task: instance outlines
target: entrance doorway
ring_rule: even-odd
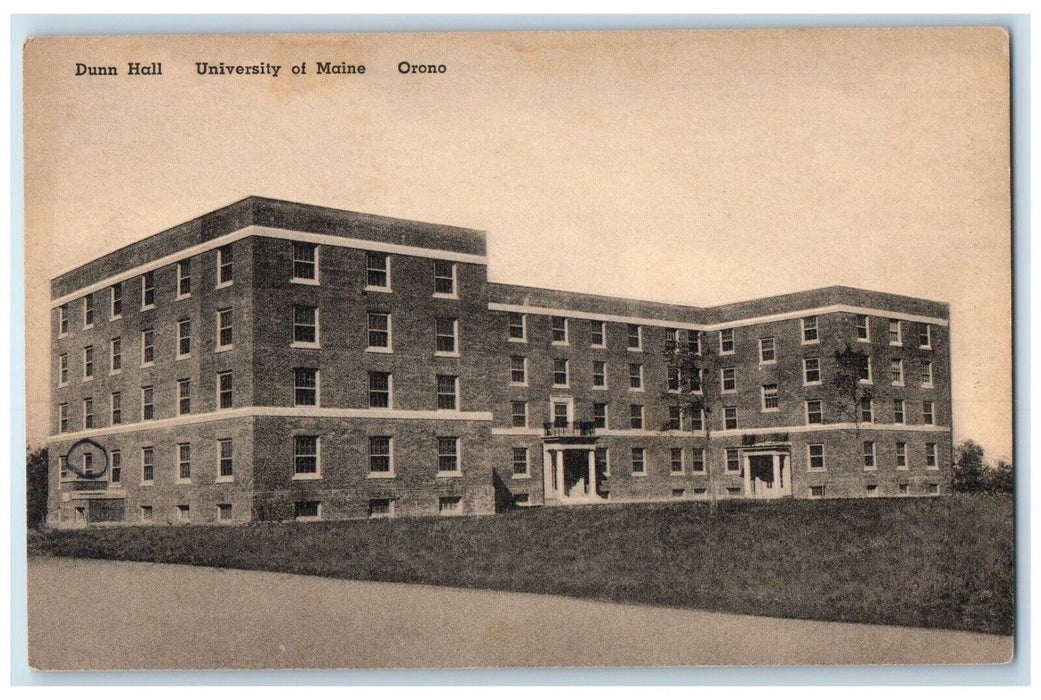
[[[747,452],[744,456],[745,466],[745,496],[752,498],[775,498],[792,495],[789,455],[788,451],[778,451]]]
[[[576,450],[564,450],[564,474],[563,495],[568,498],[580,497],[589,495],[588,468],[587,452]]]

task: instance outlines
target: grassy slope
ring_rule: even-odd
[[[926,499],[725,503],[714,518],[703,503],[661,504],[536,509],[483,518],[260,524],[238,527],[121,528],[87,531],[54,531],[32,538],[30,552],[269,570],[339,577],[546,593],[784,617],[883,623],[1011,634],[1013,615],[1013,513],[1011,496],[975,496]]]

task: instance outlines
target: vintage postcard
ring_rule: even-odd
[[[1012,660],[1014,631],[1009,38],[1004,28],[939,28],[37,37],[24,44],[24,88],[29,660],[38,669],[413,668],[1002,663]]]

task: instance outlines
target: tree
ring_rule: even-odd
[[[47,510],[48,492],[48,468],[49,462],[48,449],[44,447],[34,450],[27,445],[26,452],[26,501],[27,525],[30,529],[37,528],[45,522]]]
[[[876,396],[874,385],[870,382],[870,354],[854,349],[848,342],[844,349],[834,353],[836,370],[830,382],[835,391],[836,401],[835,407],[839,415],[854,423],[856,435],[859,442],[863,410]]]
[[[952,487],[955,491],[964,492],[978,492],[983,491],[986,485],[986,477],[984,461],[984,448],[971,439],[959,444],[955,451],[955,461],[952,471]]]
[[[994,493],[1013,493],[1014,489],[1014,473],[1012,464],[1000,458],[995,466],[987,469],[987,491]]]

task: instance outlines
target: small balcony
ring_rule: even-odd
[[[596,432],[594,421],[574,421],[570,422],[563,420],[557,420],[553,422],[546,422],[543,424],[544,430],[544,437],[551,438],[595,438]]]

